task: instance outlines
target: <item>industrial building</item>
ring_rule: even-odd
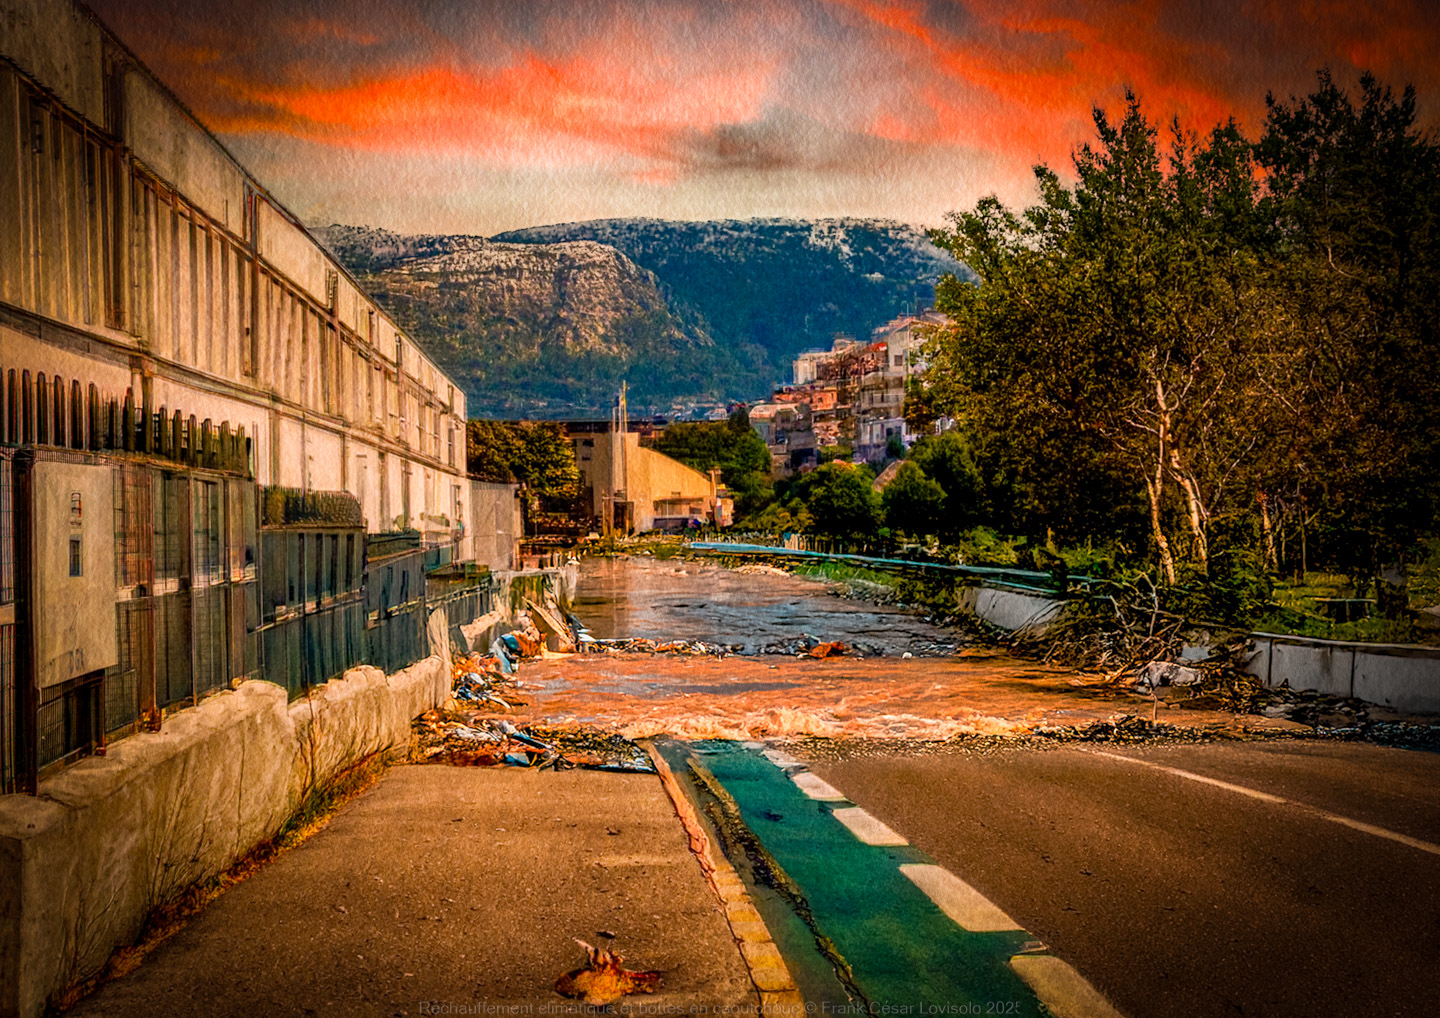
[[[245,678],[270,678],[295,692],[362,661],[391,669],[425,654],[426,576],[448,565],[445,594],[463,613],[480,603],[463,580],[478,543],[490,565],[511,567],[516,533],[513,490],[473,492],[465,471],[465,397],[286,210],[85,6],[71,0],[0,0],[0,791],[34,788],[41,774],[130,731],[159,725],[164,713]],[[477,534],[477,511],[494,533]]]

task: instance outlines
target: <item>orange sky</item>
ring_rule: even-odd
[[[1303,94],[1323,65],[1348,85],[1366,68],[1395,86],[1414,83],[1428,124],[1440,100],[1440,21],[1422,0],[1170,2],[835,0],[577,0],[517,3],[512,0],[262,0],[218,5],[206,0],[91,0],[98,13],[275,192],[306,220],[361,223],[408,231],[491,233],[528,225],[612,216],[649,215],[670,218],[881,215],[928,226],[990,192],[1014,202],[1028,199],[1036,160],[1065,170],[1075,146],[1089,137],[1092,105],[1115,107],[1126,85],[1137,90],[1150,113],[1202,131],[1231,114],[1252,132],[1263,121],[1265,93]]]

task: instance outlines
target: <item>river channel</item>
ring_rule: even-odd
[[[957,635],[898,607],[881,606],[837,596],[825,582],[776,572],[732,570],[698,561],[644,556],[588,557],[581,562],[574,612],[597,639],[695,640],[742,647],[742,653],[753,654],[810,636],[820,641],[838,641],[886,656],[949,654],[956,650]]]

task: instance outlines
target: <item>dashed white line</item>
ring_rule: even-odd
[[[1022,930],[1020,926],[997,906],[974,888],[938,864],[902,864],[899,869],[950,918],[965,930],[973,932],[994,932]]]
[[[1008,962],[1013,970],[1055,1018],[1124,1018],[1074,967],[1054,956],[1024,953],[1012,956]],[[898,869],[960,927],[970,932],[999,932],[1024,931],[1005,912],[978,891],[939,864],[901,864]],[[877,846],[907,846],[909,841],[860,807],[835,808],[831,814],[864,843]],[[762,754],[790,777],[797,787],[814,800],[847,801],[845,795],[809,771],[803,762],[779,750],[766,748]],[[1037,940],[1032,946],[1044,950]]]
[[[1084,750],[1089,754],[1161,771],[1186,779],[1206,784],[1273,804],[1290,806],[1319,818],[1402,844],[1433,855],[1440,855],[1440,845],[1328,811],[1305,803],[1195,773],[1145,760],[1097,750]]]
[[[863,843],[878,846],[899,846],[909,844],[906,839],[858,806],[833,810],[832,815],[843,824]]]
[[[1049,955],[1027,955],[1012,956],[1009,963],[1012,969],[1031,989],[1055,1018],[1123,1018],[1101,993],[1070,965],[1059,958]]]
[[[801,771],[791,776],[793,783],[809,798],[822,801],[844,801],[846,796],[811,772],[807,771]]]
[[[794,767],[805,767],[803,762],[783,751],[767,747],[761,754],[782,770]]]

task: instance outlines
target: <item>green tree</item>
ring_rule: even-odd
[[[950,317],[932,339],[930,385],[935,403],[973,434],[994,436],[1034,503],[1062,503],[1115,480],[1144,488],[1155,555],[1168,582],[1176,579],[1172,495],[1188,555],[1204,570],[1209,557],[1209,523],[1231,471],[1227,461],[1247,440],[1236,428],[1260,413],[1257,373],[1262,361],[1256,258],[1236,237],[1253,226],[1255,199],[1250,149],[1232,123],[1216,129],[1203,145],[1176,127],[1166,156],[1135,95],[1129,95],[1119,124],[1096,108],[1097,145],[1085,145],[1074,159],[1078,185],[1071,192],[1047,166],[1036,169],[1042,202],[1018,215],[989,197],[932,236],[978,273],[978,287],[947,277],[937,290],[937,307]]]
[[[811,518],[816,532],[836,537],[867,537],[875,534],[881,522],[882,510],[879,495],[873,490],[873,477],[865,467],[836,461],[825,464],[804,475],[795,487]]]
[[[946,492],[938,483],[926,475],[914,460],[904,462],[881,494],[885,525],[893,531],[898,531],[917,538],[946,531],[945,520]]]
[[[743,409],[724,422],[679,422],[670,425],[650,443],[652,448],[704,473],[717,467],[721,470],[721,479],[736,499],[737,515],[742,518],[756,513],[773,498],[773,489],[770,479],[771,458],[767,446],[749,424]]]
[[[579,474],[572,447],[560,424],[551,422],[507,422],[472,420],[467,422],[467,467],[471,474],[484,480],[525,484],[532,497],[549,511],[568,511],[579,496]]]
[[[910,461],[942,491],[943,502],[936,519],[925,533],[952,536],[992,518],[987,501],[984,482],[976,462],[971,441],[960,432],[950,431],[937,436],[928,436],[917,442],[911,452]]]
[[[1440,319],[1440,151],[1433,137],[1418,130],[1414,89],[1397,96],[1367,73],[1354,99],[1323,71],[1314,93],[1285,103],[1269,97],[1269,115],[1256,151],[1268,184],[1262,205],[1286,254],[1276,275],[1277,315],[1287,320],[1307,354],[1278,385],[1276,398],[1293,408],[1289,442],[1264,491],[1268,527],[1308,526],[1310,552],[1371,581],[1418,548],[1440,511],[1440,375],[1434,368]]]

